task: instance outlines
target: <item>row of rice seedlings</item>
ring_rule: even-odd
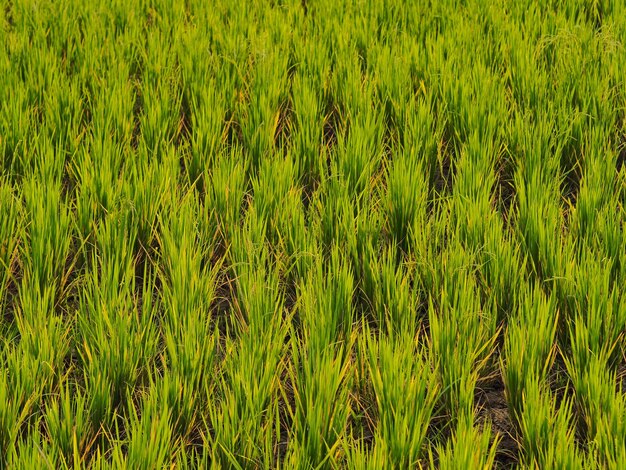
[[[480,430],[473,421],[473,417],[463,416],[457,423],[454,434],[444,447],[443,445],[438,445],[436,454],[430,451],[430,468],[452,469],[459,468],[476,468],[483,469],[494,468],[498,441],[498,437],[492,439],[490,423],[484,424]]]
[[[521,417],[524,413],[526,388],[530,382],[546,383],[557,352],[555,338],[558,321],[558,311],[554,294],[546,294],[538,287],[525,286],[525,290],[519,292],[519,308],[510,319],[506,332],[501,362],[502,376],[505,387],[507,403],[512,420],[519,432]]]
[[[210,221],[201,217],[197,198],[192,192],[183,197],[177,210],[165,220],[160,242],[162,259],[160,276],[162,280],[163,311],[164,315],[162,330],[165,349],[162,359],[162,376],[156,377],[154,388],[163,388],[164,398],[173,417],[174,434],[187,442],[197,436],[201,428],[202,414],[207,405],[206,400],[211,395],[217,352],[217,324],[210,313],[216,296],[217,280],[222,261],[216,258],[214,251],[214,230],[209,229],[208,235],[202,226],[215,227]]]
[[[242,209],[248,189],[246,177],[249,161],[243,157],[241,149],[236,146],[230,150],[222,151],[214,168],[210,171],[205,171],[204,176],[208,184],[204,207],[205,217],[214,219],[219,234],[223,242],[232,240],[242,222]]]
[[[252,172],[258,169],[263,159],[268,157],[275,150],[276,139],[283,102],[287,99],[289,55],[276,46],[270,50],[264,48],[257,51],[252,51],[250,59],[250,69],[246,82],[245,88],[242,92],[242,99],[238,103],[238,116],[241,128],[242,138],[242,143],[250,159]],[[263,40],[259,40],[259,46],[263,45]]]
[[[353,306],[354,278],[349,262],[337,247],[333,247],[327,269],[322,263],[322,258],[317,258],[306,279],[300,284],[297,311],[298,330],[292,332],[290,344],[291,366],[289,370],[293,396],[293,407],[290,413],[293,424],[286,456],[286,465],[310,468],[329,467],[333,461],[339,459],[342,441],[345,437],[351,410],[350,392],[352,379],[350,358],[354,339],[353,328]]]
[[[119,177],[124,174],[123,156],[127,155],[122,144],[117,144],[111,139],[106,137],[106,130],[97,136],[93,135],[86,139],[85,147],[73,158],[73,177],[76,181],[75,196],[75,217],[78,237],[82,244],[86,244],[93,235],[96,226],[108,213],[117,211],[123,198],[123,180]]]
[[[620,189],[618,175],[616,171],[616,152],[612,149],[607,147],[608,136],[604,129],[595,127],[586,134],[587,139],[583,146],[582,175],[580,186],[575,206],[571,209],[569,238],[578,248],[578,252],[582,254],[589,251],[601,253],[607,257],[612,265],[612,273],[616,274],[620,271],[619,260],[622,235],[619,224],[607,223],[615,214],[619,214],[618,198]],[[614,276],[613,281],[617,280]]]
[[[523,157],[522,164],[515,173],[515,182],[517,197],[517,213],[516,222],[518,233],[531,262],[532,272],[541,279],[545,280],[564,273],[560,266],[561,238],[561,214],[558,202],[560,198],[558,162],[558,155],[554,156],[552,140],[553,131],[546,122],[530,126],[525,125],[522,120],[518,119],[512,133]]]
[[[59,86],[54,70],[55,63],[40,50],[31,57],[33,70],[29,85],[14,86],[15,95],[11,92],[3,102],[2,161],[2,225],[0,294],[2,309],[2,384],[3,404],[0,413],[0,465],[4,466],[16,450],[22,433],[40,418],[39,403],[62,381],[65,357],[69,349],[68,326],[56,306],[67,282],[67,262],[71,235],[71,223],[69,210],[61,192],[60,180],[63,171],[64,149],[49,135],[33,136],[37,112],[43,114],[45,85]],[[48,108],[53,115],[58,109],[57,99],[64,99],[66,88],[55,96],[49,96]],[[15,51],[24,45],[23,41],[14,42],[9,39],[10,47]],[[8,92],[11,84],[11,76],[17,78],[18,74],[7,71]],[[28,93],[39,84],[39,93],[35,98]],[[43,199],[38,192],[45,188],[49,194]],[[23,182],[19,187],[12,186],[15,181]],[[59,133],[68,131],[64,126]],[[33,106],[41,106],[36,112]],[[70,106],[63,111],[71,112]]]
[[[144,147],[139,149],[135,156],[136,160],[125,176],[126,183],[123,188],[124,200],[127,204],[126,209],[133,219],[133,223],[137,225],[137,234],[136,247],[140,248],[149,255],[159,229],[158,220],[159,215],[171,207],[171,198],[176,192],[177,179],[179,165],[174,147],[168,147],[164,149],[159,163],[154,162],[147,149]]]
[[[582,438],[588,443],[589,455],[599,467],[624,465],[623,440],[623,394],[615,389],[619,386],[616,374],[616,367],[623,359],[620,344],[626,327],[623,316],[622,296],[615,286],[620,285],[618,274],[620,259],[619,246],[621,242],[620,224],[615,224],[615,215],[621,211],[616,204],[619,191],[616,179],[616,153],[609,147],[611,143],[609,126],[614,126],[610,116],[602,118],[602,106],[594,105],[598,121],[582,136],[580,172],[581,176],[580,186],[575,205],[572,209],[569,238],[575,246],[579,263],[573,275],[574,281],[571,291],[573,315],[568,326],[569,342],[566,346],[568,353],[564,359],[574,393],[574,402]],[[613,223],[607,223],[607,219],[612,219]],[[602,88],[596,84],[595,89]]]
[[[41,418],[42,402],[62,383],[65,372],[63,368],[64,360],[69,351],[69,328],[54,311],[54,298],[49,289],[42,295],[35,290],[32,296],[25,296],[20,306],[15,309],[15,333],[7,334],[3,341],[3,363],[2,372],[3,404],[0,412],[1,422],[2,466],[9,463],[20,445],[21,437],[30,430],[37,429],[37,425]]]
[[[33,309],[32,313],[45,323],[48,315],[52,313],[49,309],[54,309],[67,292],[69,273],[72,268],[70,257],[70,248],[73,230],[70,210],[62,194],[60,181],[51,174],[45,175],[46,170],[42,168],[43,175],[34,175],[26,180],[22,189],[22,194],[27,223],[21,257],[24,261],[22,265],[23,277],[19,286],[19,304],[25,308],[29,304]],[[42,156],[46,163],[54,160],[54,152],[50,151]],[[48,197],[42,198],[39,194],[40,189],[46,191]],[[37,321],[34,317],[25,317],[26,322]],[[40,301],[43,305],[39,313],[37,306]]]
[[[507,403],[520,447],[520,463],[526,467],[551,468],[583,468],[585,459],[575,443],[575,420],[570,397],[566,395],[557,403],[557,396],[549,389],[549,375],[557,353],[556,336],[558,321],[558,312],[555,294],[545,294],[541,288],[536,285],[520,293],[519,311],[510,321],[507,331],[501,365]]]
[[[437,168],[438,150],[437,141],[441,134],[432,116],[433,109],[429,98],[412,100],[406,107],[406,117],[403,123],[403,139],[400,147],[392,147],[393,159],[387,165],[386,191],[387,207],[386,221],[388,230],[395,244],[406,253],[413,251],[415,246],[421,246],[424,241],[424,226],[427,222],[427,210],[434,186],[434,175]]]
[[[404,137],[404,129],[403,125],[407,117],[406,112],[407,104],[410,103],[415,93],[409,62],[411,57],[410,52],[410,42],[400,40],[397,46],[397,56],[389,44],[373,43],[367,49],[367,54],[371,59],[367,60],[368,73],[376,87],[376,96],[384,112],[386,140],[387,145],[402,141]]]
[[[229,257],[236,284],[236,298],[232,299],[233,325],[225,338],[223,363],[217,378],[217,384],[212,405],[208,410],[208,429],[207,442],[212,461],[219,465],[240,468],[255,466],[274,468],[277,464],[278,455],[277,448],[280,438],[279,401],[281,387],[280,378],[282,373],[289,323],[285,317],[284,295],[279,284],[279,265],[273,264],[265,239],[265,221],[257,217],[254,210],[249,210],[242,226],[238,228],[232,241]]]
[[[465,96],[469,91],[457,92],[450,106],[451,119],[459,122],[453,126],[458,132],[452,204],[451,222],[463,243],[469,250],[476,250],[481,269],[483,298],[493,299],[493,308],[497,310],[498,322],[506,321],[516,300],[510,295],[511,289],[517,288],[521,281],[519,269],[521,262],[517,245],[509,240],[501,216],[493,210],[495,191],[498,183],[496,170],[502,149],[503,132],[499,129],[493,116],[506,116],[508,112],[500,82],[493,78],[486,78],[490,72],[479,65],[480,74],[469,77],[470,83],[480,77],[488,85],[476,92],[476,96]],[[463,114],[456,116],[454,109],[463,110]]]
[[[429,344],[432,349],[434,364],[441,391],[440,402],[446,415],[434,423],[439,435],[436,445],[428,452],[431,466],[436,463],[450,469],[460,465],[477,465],[485,469],[493,464],[499,437],[492,435],[489,423],[483,424],[482,429],[475,425],[474,398],[477,384],[482,378],[493,350],[497,332],[493,304],[481,302],[475,275],[476,255],[465,251],[457,238],[453,238],[440,256],[440,264],[446,267],[440,272],[431,272],[426,279],[429,294],[428,315]]]
[[[0,307],[4,313],[9,311],[7,310],[9,303],[10,287],[15,281],[18,247],[21,240],[22,225],[20,205],[15,195],[12,187],[4,177],[0,181],[0,212],[3,222],[0,226],[0,264]],[[2,318],[3,323],[6,318]]]
[[[444,208],[442,219],[448,228],[444,230],[447,241],[439,257],[439,268],[433,265],[424,277],[429,295],[428,322],[431,345],[441,391],[441,401],[449,420],[442,430],[445,439],[429,450],[429,464],[447,468],[469,466],[477,468],[492,468],[500,436],[493,436],[489,421],[479,428],[475,423],[474,399],[476,386],[485,373],[497,338],[497,307],[492,298],[482,301],[476,281],[477,267],[488,231],[486,225],[490,215],[491,189],[493,182],[493,164],[488,159],[495,153],[470,151],[478,144],[480,134],[474,133],[467,144],[461,144],[463,137],[458,134],[461,153],[458,159],[452,197],[448,202],[440,202],[440,208]],[[482,171],[470,170],[476,164]],[[481,174],[481,179],[471,176]]]
[[[623,360],[620,343],[626,330],[626,320],[623,294],[612,285],[610,277],[611,264],[593,259],[583,259],[586,267],[585,274],[580,274],[577,280],[579,308],[569,327],[570,352],[564,360],[573,387],[578,413],[582,422],[582,429],[591,451],[595,453],[600,466],[613,464],[618,466],[624,462],[623,442],[624,430],[624,397],[620,390],[615,389],[619,387],[616,376],[618,364]],[[595,282],[590,282],[588,276],[592,276]]]
[[[416,280],[418,273],[412,264],[397,264],[396,249],[390,246],[379,254],[370,249],[368,263],[368,297],[371,301],[375,324],[380,331],[385,333],[391,337],[407,335],[415,335],[421,327],[421,322],[425,316],[425,296]]]
[[[27,96],[27,89],[17,74],[11,72],[13,65],[8,54],[2,54],[3,61],[2,66],[2,73],[5,78],[3,90],[0,120],[2,136],[0,147],[3,156],[1,170],[3,175],[21,174],[18,155],[29,135],[31,135],[32,119]]]
[[[524,395],[524,407],[520,418],[522,456],[520,461],[524,466],[532,468],[592,468],[593,462],[587,459],[576,445],[574,421],[571,400],[565,397],[557,407],[555,395],[542,383],[537,380],[531,380],[527,385]]]
[[[396,336],[374,336],[365,332],[366,338],[363,347],[368,349],[363,354],[367,356],[369,375],[376,398],[374,447],[370,452],[385,459],[383,467],[388,465],[412,468],[426,461],[429,425],[436,411],[437,400],[440,393],[440,385],[433,365],[435,360],[427,342],[417,341],[412,329],[405,329]]]
[[[185,125],[189,143],[189,148],[185,155],[185,167],[189,184],[196,184],[197,188],[204,192],[209,183],[203,180],[206,171],[213,167],[214,160],[217,160],[226,137],[227,126],[226,124],[228,100],[224,90],[235,88],[235,84],[226,80],[230,78],[227,74],[221,72],[215,61],[205,61],[202,54],[179,54],[182,71],[183,106],[188,107]],[[191,42],[187,47],[192,50],[197,49]],[[194,35],[193,40],[198,41],[198,36]]]
[[[292,186],[297,177],[292,155],[287,155],[286,159],[279,156],[266,158],[261,162],[256,175],[251,182],[251,186],[253,197],[253,209],[257,217],[266,222],[266,240],[272,245],[279,245],[280,237],[279,225],[284,216],[284,208],[290,192],[299,191]]]
[[[109,465],[118,468],[126,469],[135,468],[141,469],[158,468],[163,468],[171,465],[179,442],[172,433],[172,410],[168,408],[168,400],[159,400],[157,392],[153,389],[147,393],[141,395],[136,404],[129,396],[128,400],[130,408],[124,421],[126,432],[123,440],[116,442],[106,460],[98,453],[94,459],[93,466],[96,468]]]
[[[359,83],[341,82],[345,90],[351,89],[360,100],[365,102],[361,103],[354,97],[345,98],[344,123],[345,131],[339,134],[336,146],[331,154],[331,174],[338,175],[347,186],[352,197],[361,195],[365,190],[370,188],[371,181],[379,170],[382,157],[382,136],[384,128],[383,116],[373,108],[368,99],[373,94],[373,90],[361,90],[360,83],[360,75],[354,74],[347,77],[354,77]],[[340,73],[336,73],[332,77],[341,77]]]
[[[2,401],[0,407],[0,446],[2,458],[2,465],[6,464],[7,456],[15,452],[16,446],[24,424],[28,421],[41,392],[35,389],[33,383],[23,374],[12,372],[18,370],[26,360],[22,362],[9,341],[4,340],[2,346],[2,367],[0,373],[0,394]]]
[[[168,64],[174,52],[170,50],[163,35],[157,32],[147,35],[146,45],[143,51],[146,57],[141,57],[142,69],[139,77],[140,83],[137,90],[141,105],[140,124],[140,144],[146,147],[149,152],[158,156],[161,146],[174,142],[178,139],[181,131],[181,117],[180,113],[182,96],[179,86],[180,77],[178,71]]]
[[[482,306],[474,281],[464,271],[470,267],[458,263],[468,256],[462,252],[455,252],[450,258],[444,261],[454,273],[444,280],[440,288],[440,294],[429,301],[429,323],[431,342],[437,362],[446,408],[453,423],[464,417],[473,416],[474,394],[476,383],[481,377],[481,371],[485,366],[491,354],[496,335],[495,317],[489,304]],[[462,343],[457,342],[460,337],[465,338]]]
[[[293,76],[291,100],[293,104],[293,117],[290,141],[293,154],[298,155],[298,170],[299,178],[305,186],[312,186],[314,182],[319,181],[326,171],[325,151],[323,145],[324,124],[325,120],[323,104],[323,84],[317,83],[309,75],[308,69],[301,65]]]
[[[77,325],[76,338],[85,387],[92,399],[90,412],[96,426],[113,426],[117,407],[124,411],[127,395],[141,382],[141,377],[150,369],[156,353],[158,340],[156,318],[158,305],[153,297],[155,285],[154,275],[146,269],[142,275],[143,281],[135,279],[135,263],[134,242],[137,236],[137,226],[122,214],[110,218],[99,226],[96,235],[97,250],[92,254],[91,267],[83,283],[76,321]]]

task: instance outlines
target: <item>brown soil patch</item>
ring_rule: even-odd
[[[515,438],[515,430],[508,409],[504,391],[504,385],[500,377],[496,378],[477,389],[475,398],[475,402],[477,409],[477,415],[479,423],[491,422],[493,434],[499,436],[500,440],[497,451],[496,458],[496,468],[507,469],[514,468],[518,461],[519,449],[519,445]]]

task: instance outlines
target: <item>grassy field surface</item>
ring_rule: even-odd
[[[626,3],[618,0],[257,0],[108,0],[1,0],[0,23],[0,468],[28,469],[275,469],[626,469]]]

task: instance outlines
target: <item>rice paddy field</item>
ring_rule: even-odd
[[[277,469],[626,469],[626,3],[618,0],[368,0],[185,0],[1,0],[0,23],[0,468],[31,469]]]

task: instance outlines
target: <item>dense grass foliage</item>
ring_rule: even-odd
[[[454,0],[432,1],[300,0],[219,1],[127,0],[2,0],[0,24],[0,468],[96,468],[376,469],[397,468],[486,469],[496,466],[545,469],[626,468],[626,80],[626,3],[615,0]]]

